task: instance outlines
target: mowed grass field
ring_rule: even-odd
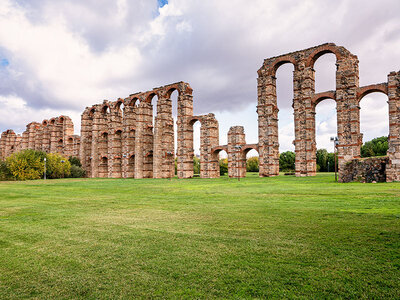
[[[299,178],[284,176],[273,178],[261,178],[251,175],[240,181],[226,178],[214,179],[165,180],[149,179],[74,179],[0,183],[0,299],[38,298],[55,299],[199,298],[400,298],[400,183],[359,184],[336,184],[332,174],[321,174],[313,178]]]

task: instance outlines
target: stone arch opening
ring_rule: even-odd
[[[98,176],[101,178],[107,178],[108,176],[108,157],[106,156],[102,156],[100,159],[99,169]]]
[[[201,128],[202,124],[200,119],[195,118],[191,120],[190,124],[192,125],[193,133],[193,174],[197,176],[198,175],[200,175],[200,169],[201,143]]]
[[[57,151],[58,153],[62,153],[63,147],[63,139],[59,139],[57,143]]]
[[[96,110],[94,107],[90,109],[89,114],[89,119],[92,121],[94,117],[94,115],[96,111]]]
[[[143,173],[143,177],[146,178],[152,178],[153,176],[153,150],[151,150],[144,156]]]
[[[388,137],[389,133],[389,113],[388,96],[383,92],[379,90],[368,90],[363,93],[359,98],[360,116],[360,131],[362,134],[362,140],[363,144],[376,138],[383,137]],[[376,156],[377,154],[370,151],[364,151],[360,156]],[[378,155],[382,155],[382,153]]]
[[[135,156],[134,154],[130,154],[128,157],[127,173],[127,177],[130,178],[134,178],[135,164]]]
[[[315,62],[322,56],[326,54],[332,54],[336,56],[336,61],[338,61],[341,59],[341,55],[338,47],[334,45],[322,45],[318,47],[317,47],[313,52],[308,55],[308,60],[307,58],[306,66],[309,66],[314,69]]]
[[[172,110],[173,131],[174,133],[174,154],[176,154],[177,150],[177,135],[178,137],[177,128],[178,108],[178,102],[180,94],[180,92],[179,90],[175,88],[171,88],[167,93],[167,97],[171,100]]]
[[[108,116],[110,113],[110,109],[109,105],[103,105],[101,109],[102,115],[104,116]]]
[[[336,72],[337,66],[336,68],[337,59],[335,54],[331,52],[325,52],[318,56],[314,62],[313,69],[314,67],[314,79],[315,85],[314,89],[316,93],[324,92],[325,91],[336,90]]]
[[[125,109],[125,104],[123,99],[118,99],[116,104],[115,106],[117,115],[123,118],[124,117]]]
[[[99,155],[102,157],[108,157],[109,137],[109,136],[108,132],[104,131],[100,133],[100,136],[98,142],[98,147]],[[101,177],[100,174],[99,176]]]
[[[259,173],[259,154],[258,150],[254,147],[245,147],[244,150],[243,150],[246,157],[246,174],[250,172],[251,173]]]
[[[329,138],[337,136],[337,109],[336,100],[328,97],[323,97],[316,100],[315,105],[315,110],[316,114],[315,116],[316,148],[316,156],[317,172],[326,172],[334,170],[334,158],[332,155],[335,151],[333,143]]]
[[[219,173],[217,174],[220,176],[228,176],[228,154],[226,149],[222,148],[218,148],[214,150],[212,154],[213,160],[217,162],[218,166]]]
[[[294,94],[293,91],[293,73],[295,69],[295,65],[290,62],[286,61],[281,63],[276,71],[276,93],[278,112],[278,133],[279,151],[281,152],[291,150],[289,151],[294,151],[294,146],[293,142],[295,138],[294,116],[293,103]]]
[[[155,133],[155,129],[157,126],[157,120],[158,110],[159,98],[157,94],[155,93],[150,93],[152,94],[148,95],[145,101],[151,104],[152,110],[152,118],[153,134]]]

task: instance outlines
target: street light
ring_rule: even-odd
[[[45,156],[44,161],[44,180],[46,180],[46,162],[47,160]]]
[[[239,174],[240,169],[238,168],[240,168],[239,163],[239,158],[237,161],[238,165],[237,166],[237,177],[239,182],[240,180],[240,172]],[[235,148],[235,149],[239,151],[243,148],[241,147],[243,146],[237,145],[233,147]],[[240,159],[240,156],[239,157]]]
[[[334,159],[335,157],[334,161],[335,167],[334,165],[335,173],[335,182],[337,182],[337,147],[339,143],[338,137],[331,137],[330,139],[333,143],[334,141]]]

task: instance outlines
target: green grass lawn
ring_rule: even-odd
[[[267,298],[400,298],[400,183],[359,184],[336,184],[332,174],[322,174],[312,178],[297,178],[290,176],[281,176],[274,178],[259,178],[253,174],[239,181],[227,178],[213,179],[166,180],[148,179],[74,179],[0,183],[0,299],[38,298],[86,298],[95,299],[125,298]]]

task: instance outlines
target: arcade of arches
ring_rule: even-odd
[[[128,97],[114,101],[106,101],[86,108],[81,117],[81,136],[74,136],[72,123],[69,118],[64,116],[41,123],[30,123],[21,137],[10,130],[3,132],[0,142],[0,159],[18,150],[29,148],[38,149],[50,152],[60,152],[66,155],[79,155],[88,177],[141,178],[168,178],[174,176],[175,156],[177,160],[177,173],[179,178],[193,178],[193,124],[198,121],[201,125],[200,132],[200,177],[205,178],[219,177],[218,153],[225,150],[228,155],[228,176],[233,177],[244,177],[246,172],[246,153],[252,149],[259,152],[259,176],[275,176],[279,174],[278,112],[276,89],[276,71],[282,64],[289,63],[294,65],[293,84],[293,101],[295,130],[296,176],[314,176],[316,172],[316,148],[315,109],[317,104],[324,99],[336,100],[339,172],[339,180],[344,177],[343,170],[347,162],[360,158],[360,148],[362,144],[362,135],[360,131],[360,100],[366,95],[373,92],[382,92],[388,96],[389,111],[388,162],[386,166],[386,181],[400,181],[400,72],[391,72],[388,76],[388,81],[383,83],[359,87],[359,73],[357,57],[344,48],[330,43],[267,59],[258,71],[258,103],[257,107],[259,134],[258,144],[246,144],[243,126],[231,127],[228,133],[228,145],[220,145],[218,122],[213,114],[194,116],[192,90],[188,83],[180,82],[153,89],[147,92],[133,94]],[[327,53],[333,53],[336,57],[336,90],[319,93],[315,93],[314,64],[317,59]],[[174,91],[178,91],[177,108],[177,146],[175,151],[174,143],[175,137],[171,95]],[[153,111],[152,100],[155,96],[158,100],[156,104],[156,115],[153,123]]]

